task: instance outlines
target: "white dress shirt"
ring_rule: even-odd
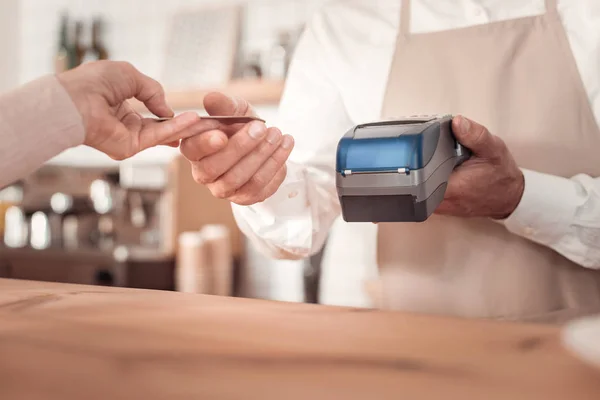
[[[265,253],[278,258],[303,258],[319,251],[330,232],[345,239],[332,241],[337,248],[326,259],[328,265],[344,265],[346,275],[363,279],[365,274],[353,273],[349,265],[373,270],[376,227],[372,224],[347,224],[341,220],[335,184],[335,157],[338,140],[354,125],[379,119],[399,27],[400,0],[352,0],[331,2],[313,17],[297,49],[280,109],[279,127],[296,138],[296,147],[290,159],[288,177],[276,194],[264,202],[250,207],[232,206],[241,229]],[[581,175],[569,179],[525,170],[525,192],[520,204],[512,216],[503,222],[511,232],[551,248],[584,267],[600,269],[600,178]],[[545,0],[412,0],[411,31],[415,33],[449,30],[462,27],[545,13]],[[596,119],[600,123],[600,0],[558,0],[558,7],[577,65]]]

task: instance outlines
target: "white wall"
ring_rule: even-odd
[[[130,61],[145,73],[158,79],[164,64],[169,20],[175,11],[214,4],[235,3],[247,3],[248,9],[245,40],[246,47],[253,50],[261,50],[268,49],[274,41],[279,30],[293,28],[304,23],[310,15],[325,0],[75,0],[20,0],[21,10],[20,26],[21,46],[21,62],[20,81],[25,82],[52,71],[54,54],[58,41],[60,14],[65,9],[72,17],[87,20],[96,15],[105,17],[110,22],[106,29],[106,43],[113,58]],[[0,0],[0,4],[6,1],[16,2],[19,0]]]

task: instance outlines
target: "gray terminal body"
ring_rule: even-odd
[[[470,151],[456,141],[451,128],[452,116],[415,120],[398,120],[396,124],[387,122],[376,131],[377,137],[391,137],[401,134],[423,134],[423,152],[427,161],[422,168],[414,170],[402,168],[390,171],[364,172],[354,173],[350,170],[337,172],[336,184],[344,220],[348,222],[423,222],[431,216],[443,200],[449,178],[454,169],[470,157]],[[349,132],[345,137],[352,135],[356,140],[368,137],[361,133],[361,125]]]

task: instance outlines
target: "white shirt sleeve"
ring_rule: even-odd
[[[337,145],[340,139],[352,125],[339,92],[328,75],[335,70],[328,65],[328,35],[325,24],[317,16],[311,22],[299,43],[291,66],[280,108],[279,126],[283,132],[293,136],[296,144],[290,158],[286,180],[274,195],[262,203],[251,206],[232,205],[236,220],[240,228],[260,250],[271,257],[290,259],[300,259],[317,253],[324,244],[331,226],[340,213],[340,208],[335,185],[335,160]]]
[[[574,262],[587,268],[600,269],[600,178],[595,178],[585,175],[578,175],[570,179],[531,171],[524,170],[525,180],[525,189],[521,202],[513,214],[503,222],[509,231],[552,249]]]

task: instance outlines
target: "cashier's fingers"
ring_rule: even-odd
[[[261,192],[254,192],[252,188],[243,188],[228,200],[234,203],[243,206],[248,206],[263,202],[274,194],[279,188],[287,176],[287,167],[285,163],[275,174],[271,181],[265,186]]]
[[[213,92],[206,95],[203,101],[205,109],[209,115],[238,116],[256,116],[256,115],[252,107],[245,99],[230,97],[218,92]]]
[[[496,137],[489,132],[487,128],[476,122],[468,119],[463,116],[457,116],[452,121],[454,134],[458,142],[472,151],[478,157],[492,159],[500,156],[499,145],[501,144],[497,137]]]
[[[287,174],[287,166],[285,163],[284,166],[278,171],[273,179],[265,188],[260,198],[259,197],[259,202],[263,202],[270,197],[275,194],[286,178]]]
[[[251,152],[242,159],[216,181],[208,186],[214,196],[218,198],[228,198],[232,196],[256,174],[259,170],[274,154],[282,144],[283,137],[281,132],[278,128],[272,127],[268,129],[267,137]]]
[[[230,97],[218,92],[213,92],[206,95],[203,101],[206,112],[210,115],[215,116],[229,116],[252,117],[256,117],[257,115],[251,105],[245,99],[236,97]],[[230,124],[228,125],[224,125],[220,128],[229,135],[233,135],[244,126],[241,124]]]
[[[267,133],[267,127],[263,122],[255,121],[248,124],[241,130],[229,139],[226,147],[217,153],[203,158],[197,157],[197,154],[190,154],[184,153],[189,160],[200,160],[193,163],[193,173],[195,181],[201,184],[208,184],[214,182],[256,148],[262,143]]]
[[[447,200],[442,201],[435,211],[436,214],[441,215],[452,215],[454,212],[456,208],[453,201],[449,200],[445,199]]]
[[[196,162],[202,159],[212,155],[225,148],[229,140],[226,134],[219,130],[210,130],[182,140],[180,147],[180,151],[185,158],[192,162]]]
[[[281,169],[285,166],[294,145],[294,141],[291,136],[287,135],[283,137],[280,147],[273,154],[247,182],[228,199],[238,205],[250,205],[261,202],[272,195],[277,189],[281,183],[277,184],[278,174],[281,174]]]
[[[170,142],[162,145],[165,146],[166,146],[174,148],[178,148],[180,145],[180,141],[178,140],[176,141]]]

